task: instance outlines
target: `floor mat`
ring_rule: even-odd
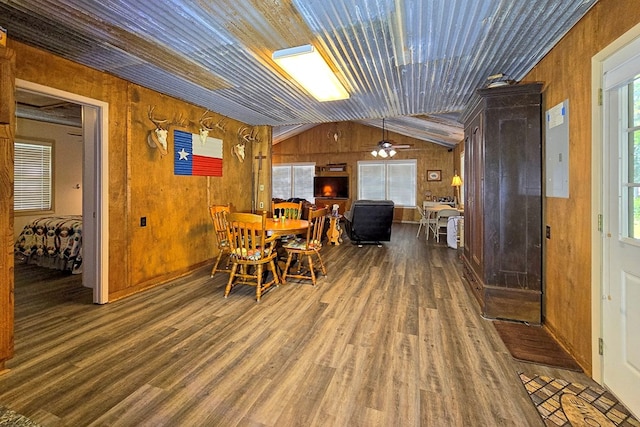
[[[32,421],[26,417],[6,408],[7,407],[0,406],[0,427],[39,427],[39,424]]]
[[[582,370],[573,357],[563,349],[549,333],[542,326],[534,326],[521,323],[500,321],[493,321],[494,326],[509,351],[514,358],[523,361],[582,372]]]
[[[640,423],[611,393],[602,388],[583,385],[549,377],[519,373],[520,379],[542,419],[545,425],[549,427],[564,426],[568,427],[593,426],[610,426],[639,427]]]

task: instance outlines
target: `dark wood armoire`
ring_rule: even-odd
[[[477,95],[461,117],[465,127],[465,174],[464,273],[480,304],[483,315],[489,318],[514,320],[538,324],[542,321],[542,198],[542,83],[530,83],[477,90]]]

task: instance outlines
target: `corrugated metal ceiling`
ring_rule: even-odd
[[[7,28],[9,37],[45,49],[61,56],[250,124],[274,126],[274,141],[316,123],[352,120],[380,127],[383,116],[388,129],[450,147],[462,139],[460,125],[454,121],[489,75],[502,72],[519,81],[598,0],[206,0],[192,1],[170,0],[24,0],[18,1],[0,0],[0,26]],[[315,45],[332,63],[352,96],[347,100],[320,103],[283,75],[270,58],[274,50],[310,43]]]

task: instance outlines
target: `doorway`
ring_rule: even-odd
[[[16,90],[39,94],[75,104],[81,106],[83,159],[82,164],[83,173],[82,178],[83,195],[82,208],[83,230],[83,285],[93,289],[93,302],[97,304],[104,304],[108,302],[108,131],[108,103],[22,80],[16,78]]]
[[[640,26],[639,25],[593,58],[593,70],[598,79],[593,85],[601,91],[602,107],[594,112],[594,156],[600,164],[594,168],[593,186],[598,189],[594,196],[598,203],[601,217],[599,228],[599,240],[594,245],[594,268],[600,268],[598,275],[594,274],[593,313],[594,341],[598,339],[598,355],[594,354],[594,378],[611,390],[635,415],[640,414],[640,396],[637,392],[640,382],[640,341],[636,329],[640,321],[640,268],[637,262],[640,257],[640,77]]]

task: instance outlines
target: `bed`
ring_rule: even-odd
[[[72,215],[70,216],[51,216],[38,218],[26,225],[17,239],[14,246],[14,252],[20,261],[45,267],[68,271],[74,274],[82,274],[82,215]]]

